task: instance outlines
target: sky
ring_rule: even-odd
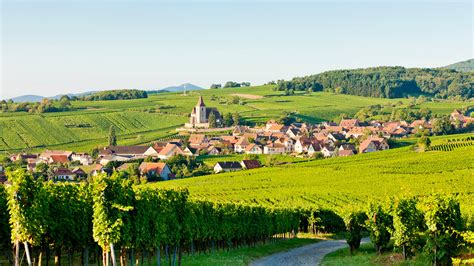
[[[118,1],[102,0],[24,1],[1,0],[1,82],[0,99],[27,94],[47,96],[96,90],[131,88],[142,89],[157,89],[189,82],[207,88],[213,83],[224,83],[230,80],[240,82],[246,81],[256,85],[279,79],[285,79],[337,69],[392,65],[411,67],[437,67],[473,58],[473,1],[299,1]]]

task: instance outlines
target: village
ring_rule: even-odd
[[[313,124],[294,122],[288,125],[272,120],[261,126],[250,126],[236,125],[224,133],[220,128],[213,128],[215,123],[219,123],[223,116],[214,108],[207,108],[201,96],[198,102],[192,110],[189,123],[185,124],[186,130],[175,138],[165,141],[158,141],[145,145],[123,146],[109,146],[99,149],[96,154],[83,153],[59,150],[45,150],[39,154],[27,153],[11,154],[8,163],[25,166],[28,171],[41,174],[54,181],[77,181],[103,173],[110,174],[114,171],[122,171],[131,173],[149,182],[156,181],[164,181],[182,177],[173,171],[175,158],[194,158],[238,154],[249,155],[239,161],[219,160],[209,167],[202,164],[195,164],[202,168],[199,174],[205,174],[238,171],[263,167],[258,159],[258,155],[283,155],[315,159],[342,156],[351,156],[390,149],[390,140],[404,138],[414,134],[430,135],[433,121],[419,120],[408,123],[404,121],[377,121],[363,122],[356,119],[342,119],[340,123],[328,122]],[[450,121],[465,126],[472,123],[472,118],[465,116],[460,111],[456,110],[450,114]],[[4,173],[6,163],[0,167],[0,182],[7,182]],[[190,162],[183,159],[184,165]]]

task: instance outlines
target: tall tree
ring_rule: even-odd
[[[240,125],[240,116],[238,112],[236,112],[232,115],[233,121],[233,125],[236,126]]]
[[[229,127],[233,125],[233,118],[231,113],[226,113],[225,115],[224,113],[223,119],[224,125],[227,127]]]
[[[115,128],[112,124],[109,129],[108,142],[109,146],[116,146],[117,144],[117,139],[116,135]]]
[[[212,128],[216,128],[217,126],[216,117],[214,113],[215,112],[211,112],[208,119],[209,127]]]

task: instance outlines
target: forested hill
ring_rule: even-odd
[[[468,60],[452,64],[444,67],[444,68],[453,69],[460,72],[469,72],[474,71],[474,59],[470,59]]]
[[[373,68],[329,71],[314,75],[294,78],[289,81],[279,81],[276,90],[286,91],[288,95],[296,91],[320,91],[322,90],[345,94],[374,97],[393,98],[404,97],[408,95],[415,95],[422,94],[439,98],[460,97],[465,99],[474,97],[474,72],[458,72],[454,70],[447,69],[413,68],[408,69],[403,67],[377,67]]]

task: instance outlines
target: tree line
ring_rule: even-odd
[[[133,99],[148,98],[148,95],[146,91],[134,89],[124,89],[120,90],[109,90],[96,92],[90,95],[83,96],[81,97],[77,97],[78,100],[90,101],[113,100],[124,100]]]
[[[326,91],[338,93],[372,97],[389,98],[396,98],[422,94],[433,97],[440,98],[457,98],[468,99],[474,96],[474,73],[470,72],[465,73],[447,69],[413,68],[408,69],[401,67],[376,67],[372,68],[345,70],[337,70],[324,72],[319,74],[302,77],[296,77],[289,81],[278,81],[275,90],[284,91],[289,95],[297,91]]]
[[[212,89],[229,88],[243,87],[247,87],[251,86],[251,83],[249,82],[241,82],[227,81],[222,87],[222,84],[213,84],[209,87]]]

